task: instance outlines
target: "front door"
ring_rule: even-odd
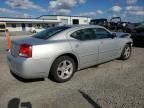
[[[22,23],[22,31],[25,31],[25,25],[26,24]]]
[[[111,60],[118,57],[119,55],[118,39],[119,38],[112,38],[111,33],[110,33],[106,30],[102,28],[97,28],[96,27],[95,32],[97,39],[98,40],[100,41],[99,50],[99,62],[103,62]]]
[[[98,63],[98,57],[99,47],[100,41],[95,40],[95,35],[93,29],[94,28],[86,28],[84,29],[78,30],[72,33],[71,36],[74,40],[75,39],[74,41],[70,41],[72,46],[73,51],[79,56],[80,64],[80,68],[82,68],[94,65]]]
[[[118,58],[119,53],[118,46],[116,39],[108,38],[106,39],[102,39],[100,43],[99,50],[99,58],[100,62],[103,62],[108,61],[113,59]]]

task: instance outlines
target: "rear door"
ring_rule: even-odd
[[[118,57],[119,55],[119,50],[118,41],[119,43],[118,38],[112,38],[112,37],[111,33],[106,30],[107,29],[101,28],[96,28],[95,31],[96,36],[97,40],[98,41],[100,42],[99,47],[99,62],[104,62],[110,60],[111,60]]]
[[[100,41],[95,40],[96,37],[94,36],[96,36],[94,32],[93,28],[87,28],[79,30],[78,30],[74,32],[71,34],[70,35],[73,40],[71,41],[70,42],[73,50],[79,57],[80,62],[80,66],[81,68],[93,65],[98,63],[98,57],[99,47]]]

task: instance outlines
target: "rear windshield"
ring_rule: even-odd
[[[57,27],[49,28],[40,32],[37,33],[32,36],[32,37],[40,39],[44,39],[45,40],[55,35],[56,34],[57,34],[71,27],[62,26],[64,27]]]

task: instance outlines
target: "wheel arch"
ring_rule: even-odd
[[[50,74],[52,66],[56,59],[57,59],[62,56],[68,56],[72,58],[73,59],[74,59],[75,64],[76,62],[76,72],[79,68],[79,60],[77,56],[75,54],[71,53],[63,53],[59,55],[58,55],[54,58],[52,63],[50,67],[49,74],[48,72],[48,77],[50,77]]]
[[[130,57],[131,53],[132,42],[127,42],[124,47],[121,53],[120,59],[125,60],[126,60]],[[126,58],[123,57],[124,55],[125,50],[123,50],[127,47],[125,46],[129,46],[130,48],[130,53],[128,57]]]
[[[59,54],[61,55],[57,56],[53,62],[58,58],[62,56],[68,56],[72,58],[76,64],[76,69],[78,69],[79,65],[79,61],[77,56],[75,54],[71,53],[65,53],[63,54]]]
[[[126,45],[130,45],[132,49],[133,45],[133,41],[130,41],[126,43]]]
[[[130,45],[132,48],[132,42],[130,41],[123,43],[123,48],[122,46],[121,52],[122,52],[126,45]]]

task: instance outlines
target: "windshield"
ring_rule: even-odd
[[[61,27],[55,27],[44,30],[33,35],[32,37],[40,39],[44,39],[45,40],[55,35],[56,34],[57,34],[71,27],[63,26]]]

